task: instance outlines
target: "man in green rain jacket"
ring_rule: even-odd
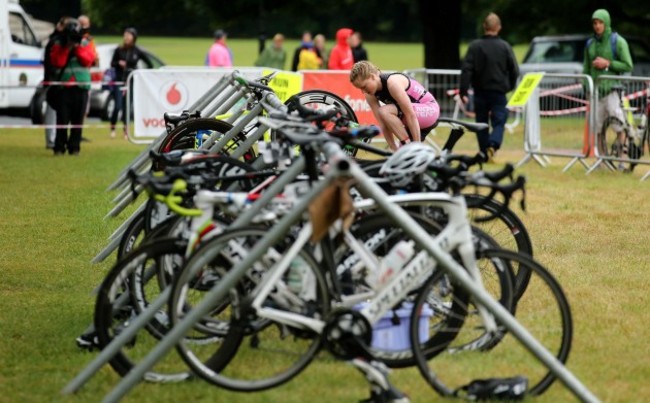
[[[631,72],[634,67],[627,42],[623,37],[612,31],[611,24],[611,19],[608,11],[604,9],[597,9],[592,16],[592,24],[594,36],[588,40],[585,49],[583,69],[583,73],[591,76],[597,86],[599,102],[597,110],[595,130],[600,131],[606,118],[612,115],[622,122],[626,121],[618,94],[610,89],[618,82],[614,80],[603,80],[596,82],[597,77],[604,75],[619,75]],[[627,151],[625,147],[625,136],[622,125],[613,125],[614,130],[618,133],[618,138],[616,150],[617,158],[627,158]]]

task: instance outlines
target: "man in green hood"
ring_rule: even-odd
[[[588,40],[585,48],[583,69],[583,73],[591,76],[596,86],[599,100],[596,118],[596,130],[600,131],[604,121],[607,117],[612,116],[624,123],[625,117],[619,96],[616,92],[611,90],[612,86],[618,83],[614,80],[595,80],[602,75],[619,75],[631,72],[634,67],[627,42],[623,37],[612,31],[611,24],[611,19],[608,11],[604,9],[597,9],[592,16],[592,24],[594,36]],[[612,125],[618,135],[617,158],[627,158],[627,151],[624,146],[625,142],[625,135],[622,125]],[[618,167],[623,167],[621,162]]]

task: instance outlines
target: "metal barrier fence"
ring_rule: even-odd
[[[592,146],[591,111],[589,105],[593,103],[593,80],[588,75],[564,74],[545,74],[524,108],[524,150],[527,154],[515,166],[520,166],[529,161],[534,160],[544,167],[550,162],[549,157],[554,156],[571,158],[570,162],[563,167],[563,173],[578,162],[586,169],[590,168],[585,159],[589,157]],[[541,139],[544,132],[544,145]]]

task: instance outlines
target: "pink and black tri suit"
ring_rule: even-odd
[[[406,125],[403,119],[403,113],[400,109],[396,101],[389,92],[387,82],[389,77],[394,74],[401,74],[409,79],[409,85],[405,90],[411,101],[411,105],[414,111],[420,127],[422,139],[434,128],[440,115],[440,109],[439,105],[432,94],[425,89],[419,82],[401,73],[383,73],[379,76],[383,88],[375,93],[376,98],[381,102],[385,104],[394,104],[398,110],[398,115]]]

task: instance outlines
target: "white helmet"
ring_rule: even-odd
[[[436,157],[435,149],[420,142],[414,142],[405,145],[398,149],[393,155],[389,157],[381,168],[379,172],[388,178],[392,186],[397,187],[404,187],[411,183],[413,177],[426,171],[427,168]]]

